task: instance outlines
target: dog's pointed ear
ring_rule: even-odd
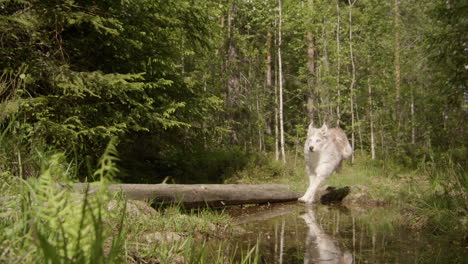
[[[311,122],[308,127],[308,135],[311,135],[313,131],[314,128],[313,123],[314,122]]]
[[[328,130],[328,126],[324,123],[322,127],[320,129],[321,132],[325,134]]]

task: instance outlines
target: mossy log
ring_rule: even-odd
[[[189,185],[175,184],[113,184],[108,187],[112,192],[122,191],[128,199],[148,201],[153,204],[182,204],[187,207],[193,207],[206,206],[219,207],[229,205],[256,204],[277,203],[297,200],[303,193],[292,191],[288,185],[281,185],[265,184],[255,185],[233,184],[193,184]],[[74,185],[82,191],[86,188],[84,183],[78,183]],[[89,189],[92,193],[96,188],[91,184]]]

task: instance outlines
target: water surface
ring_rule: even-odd
[[[359,208],[348,209],[344,207],[331,207],[319,205],[309,206],[297,203],[290,203],[267,206],[257,206],[245,208],[233,208],[228,211],[234,218],[239,229],[238,234],[228,242],[245,250],[258,242],[262,263],[294,264],[299,263],[309,264],[316,263],[342,264],[355,263],[468,263],[468,256],[467,252],[458,241],[406,229],[402,227],[401,221],[405,221],[396,209],[391,207]]]

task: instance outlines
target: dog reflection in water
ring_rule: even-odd
[[[317,263],[322,264],[349,264],[353,263],[353,259],[352,254],[348,251],[344,251],[339,247],[337,242],[333,240],[330,236],[325,233],[317,222],[315,217],[315,213],[312,206],[307,206],[305,213],[301,216],[304,220],[309,229],[307,234],[304,257],[304,264],[313,264]]]

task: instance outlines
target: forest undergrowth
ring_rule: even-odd
[[[238,263],[239,259],[243,263],[258,263],[258,249],[255,245],[248,250],[241,250],[232,245],[220,243],[218,248],[208,248],[205,242],[210,239],[228,237],[233,231],[229,216],[220,211],[205,209],[196,211],[184,209],[182,205],[162,206],[153,208],[143,202],[126,200],[122,193],[110,193],[107,188],[119,172],[117,165],[118,159],[115,147],[115,141],[111,141],[93,174],[95,181],[89,185],[96,188],[91,192],[88,186],[85,191],[79,191],[73,187],[72,183],[77,181],[73,171],[73,162],[67,162],[64,154],[38,153],[40,168],[37,172],[38,176],[25,178],[17,175],[20,164],[3,163],[0,178],[0,262],[5,263]],[[0,156],[4,158],[7,152],[2,152]]]

